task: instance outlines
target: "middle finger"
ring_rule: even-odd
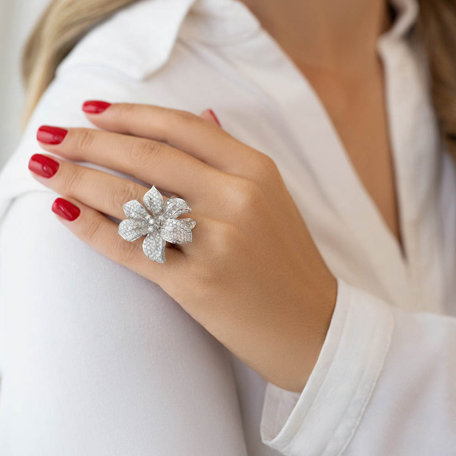
[[[48,126],[41,126],[37,133],[37,138],[41,146],[46,150],[72,160],[90,162],[113,169],[135,177],[148,184],[153,184],[167,192],[176,193],[186,199],[199,200],[204,196],[211,195],[224,177],[224,173],[177,149],[157,141],[110,132],[85,128],[74,128],[64,129]]]

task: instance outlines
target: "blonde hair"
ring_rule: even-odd
[[[434,107],[442,136],[453,156],[456,157],[456,0],[420,0],[420,15],[418,23],[418,30],[425,46],[430,67],[432,87],[432,95]]]
[[[44,12],[27,41],[23,55],[22,70],[26,91],[23,121],[25,125],[41,96],[54,77],[59,64],[83,36],[90,30],[119,10],[139,0],[53,0]],[[420,15],[418,23],[418,30],[423,39],[428,54],[432,79],[432,92],[435,111],[443,138],[447,143],[451,152],[456,156],[456,0],[419,0],[420,8]]]
[[[93,28],[121,9],[139,0],[53,0],[44,11],[26,42],[22,58],[22,75],[26,91],[26,96],[22,121],[24,127],[29,119],[40,98],[53,79],[58,65],[81,39],[86,34]]]

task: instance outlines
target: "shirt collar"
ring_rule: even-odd
[[[57,74],[74,65],[86,64],[109,67],[135,79],[144,79],[158,69],[166,62],[179,35],[215,46],[235,43],[247,39],[261,29],[259,21],[241,0],[143,0],[119,11],[88,33],[76,46],[58,67]],[[397,14],[392,26],[380,39],[398,39],[404,37],[416,21],[418,13],[417,0],[389,0]]]
[[[191,9],[189,16],[184,24],[185,36],[189,36],[211,44],[226,44],[247,38],[261,27],[259,21],[249,9],[240,0],[198,0]],[[382,37],[389,37],[399,39],[405,37],[417,20],[419,8],[417,0],[388,0],[396,14],[393,24]]]
[[[104,66],[118,71],[135,79],[144,79],[162,66],[168,59],[179,34],[215,45],[229,43],[245,39],[260,28],[259,21],[240,0],[142,0],[118,11],[108,19],[94,28],[80,41],[59,66],[57,75],[76,65],[89,65]]]
[[[142,79],[162,66],[167,60],[177,37],[180,26],[191,7],[198,0],[142,0],[118,11],[112,16],[89,32],[73,49],[60,65],[56,75],[76,65],[92,65],[109,67],[135,79]]]
[[[390,0],[390,4],[396,12],[396,16],[391,28],[380,38],[385,39],[387,38],[396,39],[404,38],[413,27],[417,21],[419,10],[417,0]]]
[[[261,24],[255,15],[250,11],[246,5],[239,0],[197,0],[193,6],[181,30],[181,36],[187,39],[198,40],[196,41],[215,46],[222,45],[233,44],[237,42],[246,40],[261,29]]]

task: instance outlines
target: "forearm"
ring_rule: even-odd
[[[288,456],[302,455],[304,450],[317,454],[334,455],[343,453],[349,455],[427,455],[431,454],[450,455],[456,444],[456,426],[454,380],[456,373],[454,354],[456,343],[456,322],[455,318],[424,313],[407,312],[394,308],[377,298],[340,281],[341,286],[333,319],[319,359],[302,393],[287,392],[268,384],[262,419],[262,438],[264,442]]]

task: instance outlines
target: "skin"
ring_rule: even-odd
[[[321,349],[331,318],[336,298],[336,283],[319,254],[274,162],[264,154],[238,141],[215,124],[188,112],[147,105],[113,104],[101,114],[88,115],[93,123],[106,131],[72,127],[59,145],[40,145],[46,150],[63,157],[55,175],[48,179],[35,175],[37,179],[79,207],[82,213],[72,222],[59,219],[78,237],[109,258],[159,285],[220,342],[268,380],[285,389],[300,391],[304,386]],[[117,232],[118,225],[103,214],[123,219],[123,204],[133,199],[141,201],[148,188],[129,180],[72,163],[72,161],[89,161],[118,170],[146,182],[151,181],[160,189],[178,195],[188,201],[192,209],[191,216],[196,222],[191,243],[166,249],[167,263],[161,264],[149,260],[142,251],[143,237],[128,243]]]
[[[388,128],[382,64],[376,52],[377,41],[380,35],[390,27],[391,21],[386,0],[347,0],[341,3],[330,0],[289,0],[285,3],[274,0],[242,0],[258,18],[263,27],[270,33],[309,81],[323,104],[345,148],[346,153],[392,234],[402,245],[393,163]]]
[[[334,309],[337,293],[337,283],[322,259],[273,161],[262,153],[237,140],[215,124],[209,112],[199,116],[183,111],[150,105],[113,104],[101,114],[86,114],[91,122],[102,130],[70,128],[63,142],[57,145],[40,144],[44,150],[62,157],[57,173],[48,180],[32,173],[35,178],[79,207],[82,212],[74,222],[58,219],[78,237],[109,258],[159,285],[226,347],[270,382],[290,391],[302,391],[321,351]],[[308,78],[322,101],[346,149],[348,156],[394,235],[400,240],[392,163],[387,130],[381,65],[375,52],[375,41],[388,24],[384,1],[350,0],[342,4],[328,0],[278,2],[274,0],[250,0],[245,2]],[[117,234],[117,224],[106,217],[125,218],[121,205],[132,199],[140,201],[149,188],[111,174],[77,165],[73,161],[93,162],[125,173],[187,200],[192,209],[191,217],[197,222],[192,243],[167,248],[165,265],[152,262],[142,252],[143,237],[131,243],[124,240]]]

